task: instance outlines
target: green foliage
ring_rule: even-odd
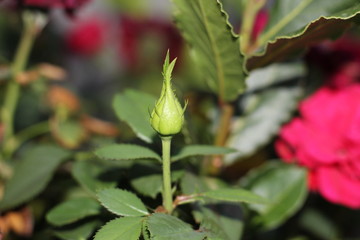
[[[103,147],[102,147],[96,150],[95,153],[98,157],[102,159],[115,160],[124,160],[145,159],[156,159],[160,161],[161,159],[159,155],[148,148],[137,145],[127,144],[114,144]]]
[[[248,156],[252,154],[261,147],[269,142],[272,137],[276,135],[282,124],[290,118],[297,105],[299,99],[302,92],[300,86],[296,84],[288,84],[289,80],[297,79],[305,75],[305,67],[300,63],[289,63],[285,64],[275,64],[263,69],[252,71],[247,80],[248,85],[248,89],[246,93],[239,103],[244,106],[244,114],[234,120],[234,126],[225,145],[238,150],[234,153],[229,154],[224,157],[226,165],[230,165],[240,158]]]
[[[151,144],[153,136],[155,136],[155,131],[151,127],[149,123],[150,116],[149,111],[153,108],[156,101],[156,98],[151,95],[135,90],[129,89],[121,93],[116,95],[113,102],[113,107],[118,118],[128,124],[139,138]]]
[[[147,222],[148,226],[148,229],[151,235],[151,239],[158,240],[203,240],[206,235],[201,232],[194,231],[190,225],[173,216],[166,214],[157,213],[150,215]]]
[[[283,60],[288,58],[310,46],[322,40],[336,37],[349,27],[351,23],[360,13],[360,3],[356,0],[346,0],[342,1],[332,0],[306,0],[302,1],[298,0],[291,1],[283,0],[278,0],[270,13],[271,18],[266,30],[260,38],[260,47],[270,41],[266,48],[255,56],[249,57],[246,64],[249,70],[265,66],[274,62]]]
[[[107,188],[116,187],[118,173],[113,173],[113,171],[117,169],[112,166],[108,166],[105,162],[93,160],[85,160],[83,161],[76,161],[73,165],[71,172],[73,177],[91,196],[96,197],[96,193],[100,190]]]
[[[113,220],[109,222],[100,229],[96,234],[94,240],[120,240],[124,239],[129,240],[138,240],[140,236],[141,232],[143,218],[139,217],[121,217],[123,218],[118,218]]]
[[[59,238],[63,240],[88,240],[95,230],[100,224],[100,221],[96,220],[91,220],[93,221],[86,222],[80,225],[74,226],[74,227],[61,230],[58,230],[54,231],[54,235]]]
[[[98,215],[100,212],[100,207],[101,207],[99,203],[93,199],[87,198],[78,198],[74,199],[71,199],[67,201],[60,204],[54,208],[49,211],[46,217],[48,222],[54,225],[59,226],[75,222],[76,221],[89,216]]]
[[[235,152],[235,150],[230,148],[216,146],[210,145],[187,145],[180,149],[180,150],[176,155],[172,157],[172,161],[176,161],[189,157],[193,156],[208,155],[220,155],[227,154]]]
[[[66,151],[59,147],[51,145],[39,145],[23,153],[22,157],[19,163],[15,166],[12,178],[6,183],[3,197],[0,203],[0,209],[3,210],[10,209],[30,200],[42,192],[49,182],[58,166],[69,156],[69,152]]]
[[[307,196],[307,183],[305,170],[299,167],[279,162],[270,162],[261,167],[254,170],[250,173],[248,177],[243,180],[248,189],[254,193],[268,199],[268,204],[261,205],[257,204],[251,204],[248,206],[259,214],[259,215],[255,217],[255,221],[260,224],[266,229],[271,229],[278,226],[294,214],[303,204]]]
[[[246,190],[242,189],[216,189],[218,190],[214,190],[206,192],[200,194],[200,197],[205,197],[218,200],[234,202],[243,202],[257,204],[265,204],[267,203],[266,199],[263,198]]]
[[[97,194],[98,198],[102,205],[115,214],[123,216],[130,216],[134,217],[139,216],[143,216],[149,214],[145,206],[141,200],[134,194],[125,190],[117,189],[113,189],[106,189],[101,191]]]
[[[228,16],[223,9],[220,1],[198,0],[189,1],[187,0],[172,0],[175,4],[175,16],[177,24],[184,37],[192,49],[192,56],[199,69],[201,76],[206,82],[212,91],[223,101],[234,101],[245,89],[245,74],[241,66],[243,65],[243,58],[240,52],[238,39],[234,34],[231,26],[228,21]]]

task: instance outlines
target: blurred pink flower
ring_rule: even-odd
[[[100,50],[101,50],[105,42],[106,24],[101,20],[97,18],[89,18],[91,19],[80,20],[79,22],[75,22],[74,26],[69,31],[66,36],[66,43],[69,48],[72,52],[77,53],[83,55],[91,55],[95,54]]]
[[[317,191],[325,198],[331,202],[353,208],[360,208],[360,84],[352,84],[345,87],[339,88],[324,87],[320,89],[314,94],[300,104],[300,116],[294,119],[281,130],[279,139],[275,144],[276,149],[281,158],[288,162],[295,162],[308,169],[309,175],[309,186],[311,190]]]
[[[255,22],[253,27],[251,36],[252,40],[256,40],[258,36],[262,33],[265,28],[267,24],[269,19],[269,15],[267,10],[263,9],[257,13],[256,19],[255,17]]]
[[[0,2],[5,2],[5,6],[16,9],[20,7],[33,8],[38,8],[44,10],[48,10],[56,8],[60,8],[65,10],[68,12],[67,13],[71,14],[79,8],[86,4],[86,3],[90,1],[91,0],[4,0],[0,0]]]

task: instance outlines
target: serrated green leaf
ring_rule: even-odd
[[[332,0],[306,0],[302,1],[298,0],[291,1],[283,0],[278,0],[274,5],[270,15],[271,17],[267,29],[260,37],[260,46],[270,41],[269,45],[261,52],[247,59],[246,65],[249,70],[265,66],[276,61],[280,61],[302,51],[307,47],[325,39],[337,37],[351,25],[351,21],[360,15],[360,3],[356,0],[346,0],[342,1]]]
[[[249,190],[267,199],[268,199],[268,204],[263,205],[255,204],[249,204],[248,206],[259,214],[255,219],[255,221],[263,225],[264,229],[271,229],[278,226],[294,214],[303,204],[307,196],[307,188],[306,171],[299,167],[292,165],[279,162],[270,162],[257,169],[254,170],[243,180]]]
[[[228,16],[223,9],[220,1],[198,0],[173,0],[175,7],[175,16],[177,24],[184,37],[192,49],[192,56],[195,62],[198,66],[203,79],[204,79],[212,91],[218,95],[221,100],[228,101],[234,101],[245,89],[245,74],[241,66],[243,65],[243,57],[240,52],[238,39],[234,34],[231,26],[228,21]]]
[[[88,240],[95,230],[101,223],[97,220],[92,220],[94,221],[87,222],[78,226],[73,227],[69,229],[64,230],[60,230],[54,231],[54,235],[59,238],[65,240]]]
[[[149,214],[145,206],[141,200],[134,194],[125,190],[117,189],[106,189],[101,191],[97,194],[99,200],[104,207],[115,214],[123,216],[143,216]]]
[[[87,198],[79,198],[75,199],[72,199],[62,203],[54,208],[50,210],[46,216],[47,221],[56,226],[60,226],[68,224],[84,218],[90,216],[96,215],[100,213],[101,206],[98,202],[93,199]]]
[[[76,161],[73,166],[71,170],[72,175],[79,184],[90,194],[96,198],[96,193],[100,190],[107,188],[115,187],[117,183],[118,174],[116,175],[113,173],[114,167],[111,168],[102,162],[89,160],[91,161]]]
[[[149,120],[150,116],[149,109],[153,109],[156,101],[156,98],[153,96],[136,90],[128,89],[122,93],[115,96],[113,103],[113,107],[118,118],[128,124],[139,138],[149,143],[152,143],[152,138],[156,135],[154,130],[151,128]]]
[[[300,86],[294,84],[281,86],[279,84],[292,79],[298,79],[305,75],[305,69],[303,65],[298,63],[284,64],[273,65],[263,69],[253,71],[248,78],[249,92],[241,99],[239,103],[244,106],[244,114],[234,120],[233,127],[225,145],[238,150],[235,152],[224,156],[225,164],[229,165],[241,158],[251,155],[271,140],[278,131],[283,123],[287,121],[291,117],[293,112],[296,108],[302,92]],[[274,85],[276,87],[268,87]]]
[[[266,204],[268,201],[264,198],[249,191],[242,189],[216,189],[218,190],[214,190],[206,192],[200,194],[201,197],[205,197],[218,200],[234,202],[243,202],[257,204]]]
[[[182,148],[176,155],[172,157],[172,161],[176,161],[189,157],[193,156],[208,155],[220,155],[232,153],[236,151],[236,150],[230,148],[211,145],[187,145]]]
[[[47,185],[58,166],[69,156],[69,152],[63,149],[53,145],[40,145],[42,146],[37,146],[22,154],[22,158],[19,163],[15,167],[13,176],[5,185],[4,195],[0,203],[0,209],[3,210],[9,209],[17,206],[33,198],[41,192]]]
[[[141,232],[143,218],[139,217],[121,217],[123,218],[118,218],[109,222],[100,229],[96,234],[94,238],[94,240],[138,240],[140,236]]]
[[[148,229],[151,235],[151,239],[158,240],[203,240],[207,236],[203,233],[194,231],[190,225],[175,217],[167,214],[156,213],[151,215],[148,219]]]
[[[102,159],[115,160],[124,160],[145,159],[156,159],[160,161],[161,159],[159,155],[148,148],[137,145],[127,144],[114,144],[99,148],[95,151],[95,153],[98,157]]]

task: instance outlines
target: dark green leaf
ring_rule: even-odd
[[[90,161],[92,160],[87,161],[76,161],[73,166],[71,172],[73,176],[80,185],[90,194],[95,197],[97,192],[102,189],[114,187],[116,186],[116,181],[117,177],[115,175],[112,171],[115,168],[110,169],[106,164],[99,161]]]
[[[98,157],[102,159],[115,160],[123,160],[144,159],[156,159],[160,161],[161,159],[159,155],[148,148],[137,145],[127,144],[114,144],[103,147],[102,147],[96,150],[95,153]]]
[[[268,202],[264,198],[252,193],[249,191],[242,189],[216,189],[218,190],[214,190],[202,193],[199,195],[202,196],[207,197],[213,199],[225,201],[236,202],[242,202],[258,204],[265,204]]]
[[[248,92],[240,102],[243,105],[245,110],[243,115],[235,119],[231,133],[226,144],[229,147],[237,149],[237,152],[229,154],[224,157],[226,164],[230,165],[240,158],[248,156],[252,154],[261,147],[268,143],[278,131],[283,123],[289,119],[297,106],[298,101],[302,92],[300,86],[278,86],[269,88],[269,85],[278,84],[287,80],[299,78],[305,74],[305,69],[302,64],[294,63],[289,64],[283,64],[273,65],[266,68],[254,71],[249,75],[248,82],[249,87]]]
[[[98,198],[102,205],[115,214],[123,216],[143,216],[149,214],[145,206],[141,200],[134,194],[130,192],[124,190],[118,189],[106,189],[101,191],[97,194]]]
[[[141,232],[143,218],[139,217],[121,217],[123,218],[118,218],[109,222],[100,229],[96,234],[94,240],[138,240],[140,236]]]
[[[62,203],[49,211],[46,217],[48,222],[56,226],[60,226],[71,223],[86,217],[96,215],[100,213],[100,208],[101,208],[100,204],[96,201],[92,199],[88,198],[79,198],[75,199],[72,199]]]
[[[210,145],[187,145],[182,148],[179,153],[172,157],[172,161],[176,161],[182,159],[193,156],[206,155],[220,155],[227,154],[235,152],[235,150],[230,148],[216,146]]]
[[[95,221],[91,221],[69,229],[63,230],[58,230],[54,232],[54,235],[59,238],[65,240],[88,240],[96,228],[100,225],[100,221],[96,220]]]
[[[141,92],[134,90],[129,89],[124,92],[115,96],[113,103],[113,107],[115,110],[116,114],[121,120],[126,122],[129,125],[139,138],[151,144],[153,136],[155,136],[155,131],[151,128],[149,120],[150,118],[149,110],[153,109],[154,105],[157,99],[151,95]]]
[[[268,199],[268,204],[263,205],[255,204],[249,204],[249,207],[259,214],[256,218],[257,222],[262,224],[265,229],[270,229],[278,226],[294,214],[303,204],[307,196],[307,183],[305,170],[296,166],[279,162],[271,162],[266,164],[250,173],[248,177],[244,179],[249,190],[267,199]]]
[[[69,152],[64,150],[61,148],[51,145],[41,145],[33,148],[24,153],[19,163],[15,166],[14,173],[11,179],[6,183],[3,198],[0,203],[0,209],[5,210],[19,205],[33,198],[43,190],[51,179],[58,166],[69,156]]]
[[[216,200],[210,200],[205,202],[207,203],[197,202],[192,204],[193,208],[193,214],[197,223],[203,223],[203,227],[206,233],[210,232],[209,237],[219,236],[223,236],[222,240],[239,240],[241,236],[243,227],[243,212],[239,203],[223,202]],[[207,178],[200,178],[192,174],[188,173],[182,178],[181,187],[183,192],[188,195],[220,188],[226,187],[225,183],[222,182],[217,179]],[[209,223],[213,227],[209,230]]]
[[[283,60],[303,50],[317,42],[325,39],[337,37],[351,25],[351,21],[360,14],[360,3],[356,0],[346,0],[342,1],[332,0],[296,0],[292,1],[282,0],[278,0],[272,9],[271,18],[266,31],[260,38],[259,43],[261,47],[269,41],[271,41],[265,50],[249,59],[246,64],[248,69],[258,68],[274,62]],[[283,24],[285,19],[289,20]]]
[[[167,214],[156,213],[152,215],[148,218],[148,229],[151,235],[151,239],[158,240],[203,240],[207,236],[203,233],[194,231],[190,225],[175,217]]]
[[[198,66],[203,78],[209,86],[211,90],[219,96],[219,98],[225,101],[234,101],[245,89],[245,74],[241,66],[243,65],[243,58],[240,52],[238,39],[234,34],[231,26],[228,21],[228,16],[223,9],[220,1],[198,0],[172,0],[175,4],[175,16],[177,24],[186,40],[192,48],[192,56],[195,62]]]

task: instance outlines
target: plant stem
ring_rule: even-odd
[[[20,41],[15,56],[12,67],[12,77],[9,82],[5,94],[4,101],[4,105],[1,112],[1,118],[4,125],[4,133],[3,142],[5,143],[14,136],[14,116],[18,100],[20,93],[20,86],[16,79],[17,75],[23,71],[26,66],[33,43],[37,34],[37,27],[35,19],[27,18],[25,23]]]
[[[170,213],[172,212],[173,208],[172,190],[171,185],[171,160],[170,156],[171,146],[171,138],[173,137],[169,136],[171,137],[161,137],[162,143],[162,155],[163,183],[163,190],[162,194],[163,200],[163,205],[167,212]]]
[[[245,7],[244,14],[242,18],[241,32],[240,37],[240,48],[242,53],[246,55],[249,54],[251,45],[251,37],[253,30],[255,21],[257,14],[261,8],[265,5],[266,1],[267,0],[248,0]]]

